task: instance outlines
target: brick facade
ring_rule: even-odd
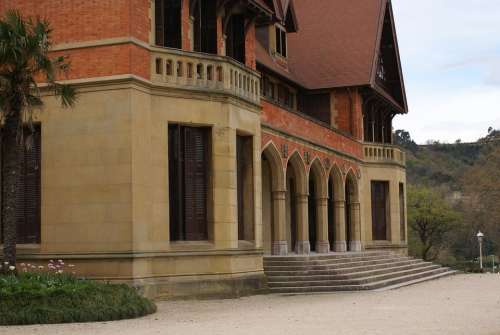
[[[288,111],[264,100],[262,103],[263,108],[262,113],[262,122],[293,136],[296,136],[335,150],[341,151],[360,159],[362,158],[362,144],[355,139],[341,134],[310,119]]]

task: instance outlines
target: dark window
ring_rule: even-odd
[[[226,44],[226,55],[242,63],[245,63],[245,21],[243,15],[232,15],[228,22],[226,34],[227,35]]]
[[[33,139],[27,149],[25,145],[23,156],[21,184],[18,186],[22,190],[21,194],[22,196],[17,205],[18,210],[17,215],[17,243],[23,244],[34,243],[40,243],[41,219],[41,130],[40,126],[35,126],[33,135],[25,137]],[[31,134],[30,130],[26,129],[24,134]],[[3,167],[5,163],[2,156],[1,162]],[[1,178],[4,179],[4,173],[2,168]],[[2,199],[4,193],[2,183]],[[2,202],[2,210],[3,208],[3,200]],[[3,215],[0,216],[3,220]],[[3,231],[3,226],[0,230]]]
[[[282,56],[287,58],[287,50],[286,31],[278,27],[276,27],[276,52]]]
[[[404,184],[400,182],[399,187],[399,195],[400,215],[400,240],[405,242],[406,238],[405,211],[406,204],[405,206]]]
[[[387,240],[387,235],[388,209],[388,203],[389,183],[385,181],[371,181],[372,219],[372,232],[373,240]]]
[[[237,135],[237,189],[238,211],[238,240],[253,240],[254,233],[253,220],[253,167],[253,145],[251,136],[243,136]]]
[[[293,101],[292,96],[288,87],[282,85],[278,85],[278,103],[284,106],[291,108],[293,108]]]
[[[182,49],[181,28],[181,0],[155,0],[155,41],[156,45],[174,48]]]
[[[202,128],[186,127],[178,125],[169,125],[169,193],[170,215],[170,240],[175,241],[187,240],[192,241],[208,239],[207,208],[210,158],[209,149],[209,142],[210,128]]]
[[[194,50],[200,52],[215,54],[217,54],[217,38],[216,15],[216,1],[210,0],[200,0],[194,10],[194,18],[195,18],[193,26],[194,34]]]

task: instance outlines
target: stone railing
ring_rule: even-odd
[[[406,157],[405,152],[398,147],[393,145],[386,144],[368,143],[364,143],[364,155],[365,161],[369,162],[384,163],[394,163],[402,165],[406,165]]]
[[[260,75],[255,71],[235,61],[229,57],[199,53],[166,48],[153,48],[151,59],[151,79],[153,83],[178,88],[207,92],[222,93],[232,95],[257,104],[260,103]]]

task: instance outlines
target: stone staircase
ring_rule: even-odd
[[[365,252],[361,253],[342,253],[281,256],[270,256],[264,257],[264,270],[268,280],[268,286],[271,293],[298,293],[366,290],[383,290],[392,289],[455,274],[457,272],[445,267],[421,260],[385,252]]]

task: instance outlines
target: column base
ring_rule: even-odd
[[[315,246],[317,254],[318,253],[328,253],[330,249],[330,246],[329,241],[317,241]]]
[[[334,241],[334,251],[337,252],[346,252],[347,250],[347,246],[346,241]]]
[[[272,244],[272,255],[276,255],[283,256],[288,254],[288,245],[287,241],[273,241]]]
[[[358,252],[362,251],[362,248],[361,241],[353,240],[354,241],[350,241],[349,248],[350,246],[350,251],[354,252]]]
[[[310,254],[310,242],[308,241],[297,241],[296,243],[296,247],[295,249],[297,254]]]

